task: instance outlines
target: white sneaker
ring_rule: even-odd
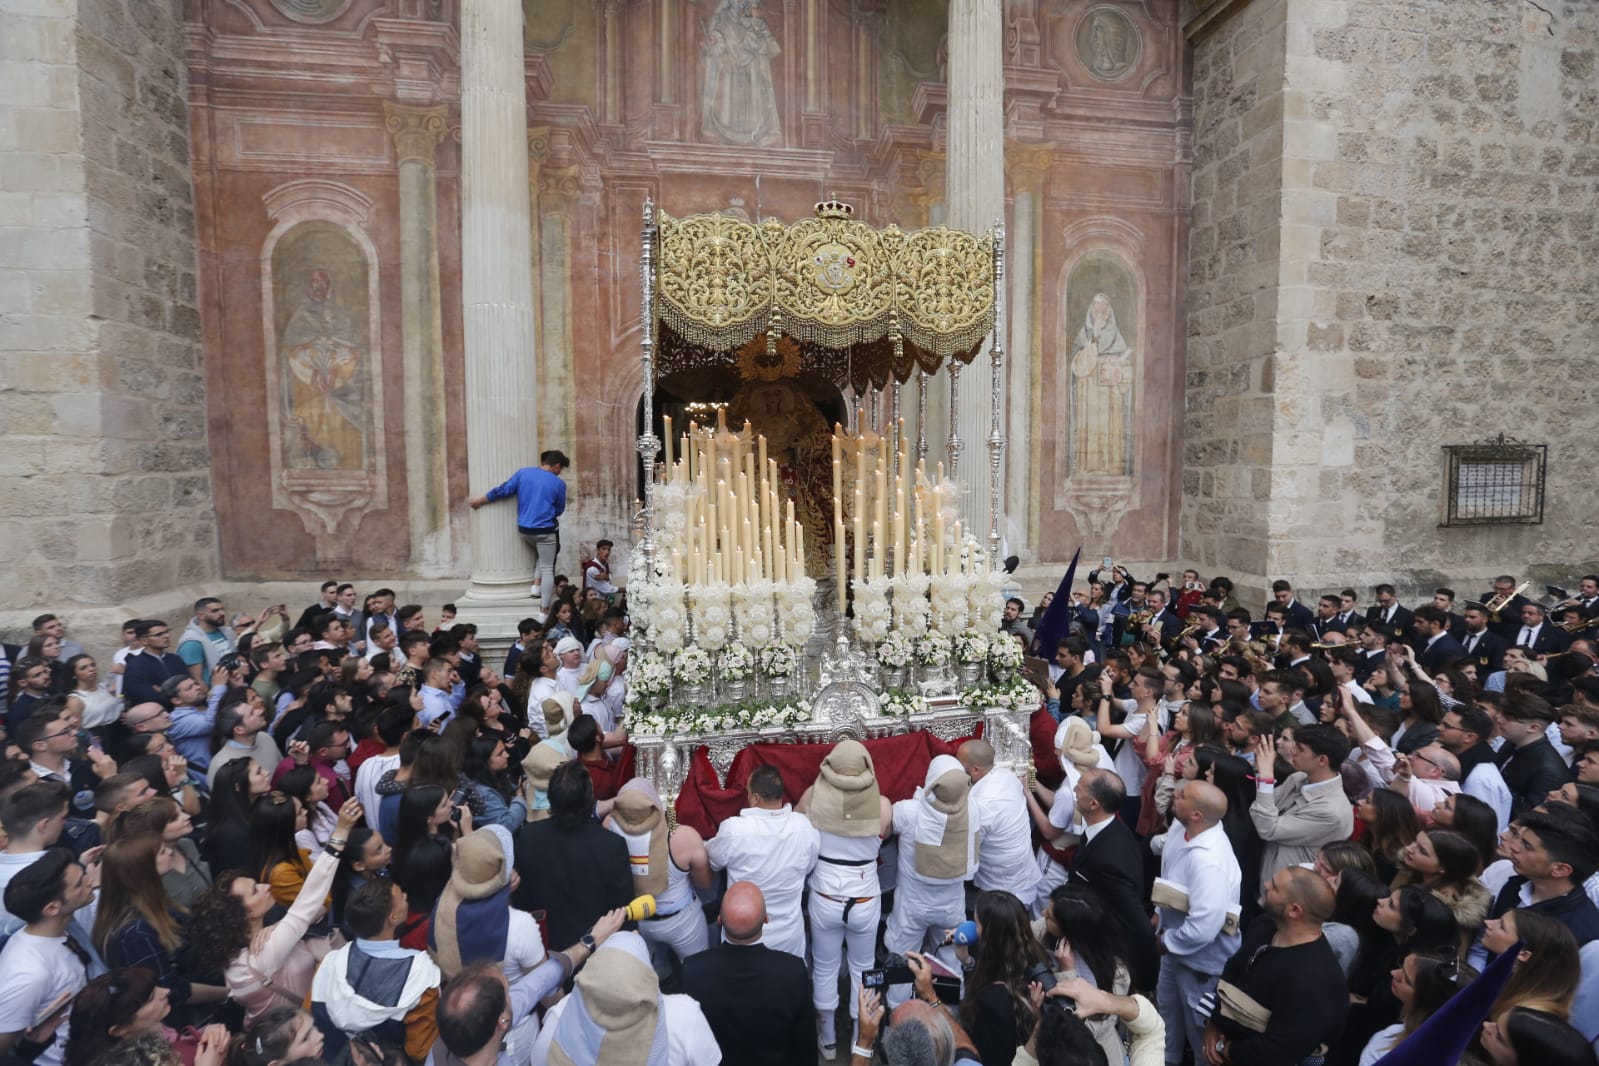
[[[817,1045],[822,1058],[830,1061],[836,1058],[837,1052],[836,1019],[832,1011],[817,1011],[818,1029]]]

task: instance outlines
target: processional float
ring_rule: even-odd
[[[997,629],[1002,608],[999,522],[1003,485],[1003,229],[977,234],[940,227],[912,231],[866,226],[841,202],[817,203],[815,217],[789,224],[714,214],[675,218],[644,205],[641,254],[643,415],[638,444],[646,492],[635,523],[640,566],[628,584],[635,650],[628,671],[628,725],[640,769],[668,799],[677,796],[694,750],[703,745],[720,776],[752,742],[828,743],[925,729],[948,741],[984,730],[1001,765],[1029,765],[1027,722],[1038,692],[1020,676],[1022,649]],[[663,349],[709,372],[742,362],[767,378],[825,366],[851,395],[849,425],[835,424],[831,438],[831,520],[811,542],[762,435],[727,423],[725,409],[676,433],[668,417],[658,438],[652,409]],[[963,443],[956,418],[962,371],[972,365],[987,341],[990,366],[989,490],[986,545],[959,521]],[[928,456],[928,379],[939,372],[949,375],[950,432],[942,458]],[[915,388],[916,440],[908,439],[901,415],[902,390]]]

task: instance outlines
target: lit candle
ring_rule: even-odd
[[[870,575],[872,579],[880,578],[882,571],[882,545],[881,524],[874,519],[872,527],[872,546]]]
[[[879,561],[877,576],[881,575],[881,558],[887,546],[884,536],[887,531],[887,512],[886,508],[887,496],[886,485],[888,456],[884,447],[886,440],[880,437],[876,468],[874,531],[873,542],[873,554]]]
[[[673,464],[673,421],[670,415],[663,415],[664,427],[665,466],[670,470]]]
[[[833,495],[836,501],[842,494],[842,450],[839,424],[835,423],[834,431],[832,437],[832,475]]]
[[[845,537],[845,527],[841,516],[836,511],[834,525],[835,547],[835,567],[838,601],[838,609],[842,614],[846,600]]]
[[[853,522],[855,540],[853,552],[853,563],[854,579],[858,584],[864,580],[863,554],[864,544],[864,519],[865,503],[861,486],[865,483],[863,477],[855,491]]]

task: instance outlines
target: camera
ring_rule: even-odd
[[[1029,984],[1033,982],[1038,982],[1046,994],[1055,987],[1057,981],[1055,973],[1047,961],[1038,961],[1026,973],[1024,984]]]
[[[883,967],[863,971],[862,984],[864,988],[883,989],[890,985],[912,983],[914,976],[904,956],[899,954],[890,954],[885,958]]]

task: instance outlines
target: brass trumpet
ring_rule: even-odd
[[[1496,595],[1486,602],[1484,606],[1494,622],[1501,621],[1499,611],[1521,594],[1532,582],[1524,582],[1507,595],[1503,593]]]
[[[1560,628],[1569,633],[1576,633],[1586,629],[1599,627],[1599,617],[1589,618],[1578,618],[1555,624]]]

